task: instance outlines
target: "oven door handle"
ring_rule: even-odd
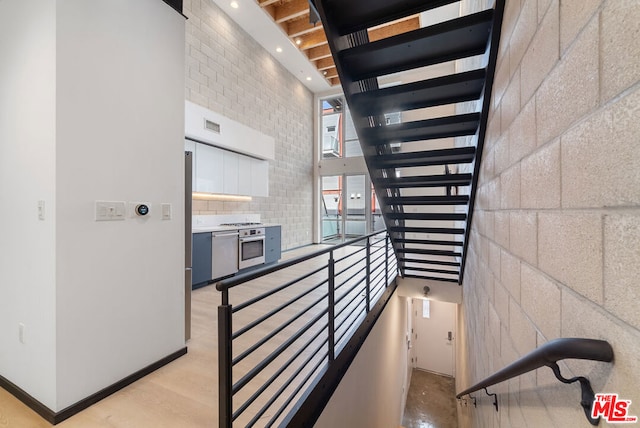
[[[264,235],[262,235],[258,237],[240,237],[239,240],[241,242],[250,242],[262,240],[266,240],[265,239]]]

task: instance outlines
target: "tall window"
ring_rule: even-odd
[[[321,128],[319,142],[321,154],[319,173],[321,182],[320,218],[321,240],[328,243],[339,242],[367,234],[373,231],[384,230],[385,226],[381,213],[380,205],[377,199],[364,161],[359,139],[348,108],[342,95],[321,100],[319,112]],[[399,114],[387,118],[390,124],[399,121]]]
[[[343,97],[336,97],[323,100],[321,108],[322,122],[321,138],[322,144],[322,154],[323,158],[337,158],[362,156],[362,152],[351,116]]]

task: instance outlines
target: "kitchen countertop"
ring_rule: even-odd
[[[200,226],[192,228],[192,233],[207,233],[224,231],[228,231],[244,229],[278,226],[281,226],[278,224],[271,224],[267,223],[265,224],[256,225],[236,226],[224,226],[220,225],[216,226]]]

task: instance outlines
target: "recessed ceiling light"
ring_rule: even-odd
[[[311,81],[313,79],[310,77],[306,77],[307,82],[308,81]]]
[[[235,1],[231,1],[230,6],[235,9],[237,9],[239,6],[238,2],[234,0]]]
[[[302,40],[298,38],[297,40],[296,38],[296,44],[299,45],[302,43]]]
[[[276,52],[281,53],[283,51],[281,47],[277,47],[276,50]]]
[[[323,71],[323,75],[325,76],[329,73],[326,71],[327,70]]]

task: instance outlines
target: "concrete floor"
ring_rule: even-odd
[[[402,425],[405,428],[457,428],[457,418],[454,379],[452,378],[417,369],[413,369]]]

